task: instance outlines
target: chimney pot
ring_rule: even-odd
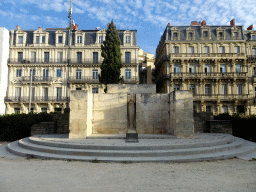
[[[40,27],[37,28],[40,29]]]
[[[253,30],[253,25],[251,25],[246,29],[249,30]]]
[[[75,30],[78,30],[78,26],[79,25],[75,24]]]
[[[230,22],[230,26],[235,26],[235,19],[232,19]]]
[[[17,25],[16,28],[17,30],[21,28]]]
[[[170,26],[170,23],[168,23],[168,26]]]
[[[197,26],[198,24],[198,22],[196,21],[192,21],[191,24],[193,26]]]
[[[204,19],[201,23],[201,27],[202,26],[206,25],[206,21]]]

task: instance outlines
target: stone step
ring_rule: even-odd
[[[184,142],[178,142],[182,140],[177,140],[177,143],[171,143],[173,142],[168,143],[167,140],[158,139],[152,140],[154,139],[140,139],[140,141],[137,145],[137,143],[131,144],[132,143],[127,144],[126,145],[125,140],[119,140],[116,145],[113,145],[113,142],[105,143],[101,143],[102,140],[98,139],[87,139],[80,142],[83,144],[78,144],[70,142],[55,142],[50,140],[44,139],[42,139],[38,137],[29,137],[28,142],[38,145],[48,146],[51,147],[68,148],[72,149],[105,150],[161,150],[184,149],[197,148],[204,147],[208,147],[228,144],[233,142],[235,141],[235,137],[225,137],[221,139],[210,141],[200,142],[196,143]],[[123,142],[121,146],[120,141],[124,141]]]
[[[158,161],[179,162],[200,161],[207,160],[213,160],[233,158],[238,156],[242,156],[256,151],[256,147],[251,145],[246,144],[243,146],[239,148],[234,149],[227,151],[203,154],[192,155],[172,156],[166,156],[144,157],[110,157],[88,156],[66,155],[61,154],[45,153],[36,151],[32,151],[27,149],[22,148],[18,145],[18,141],[16,141],[9,144],[8,145],[8,150],[13,153],[20,156],[28,157],[32,157],[45,159],[49,159],[72,160],[91,161],[96,160],[106,162],[154,162]],[[243,139],[237,139],[241,141]]]
[[[135,145],[132,149],[127,149],[127,147],[119,146],[119,150],[108,150],[107,147],[112,148],[112,146],[95,146],[96,149],[83,149],[78,148],[79,145],[76,145],[77,148],[70,148],[70,145],[68,145],[64,148],[43,145],[39,145],[29,142],[30,140],[29,138],[25,138],[18,141],[18,145],[22,148],[27,149],[33,151],[38,151],[46,153],[50,153],[70,155],[91,156],[101,156],[124,157],[142,157],[165,156],[171,156],[190,155],[219,152],[222,151],[230,150],[241,147],[245,140],[236,140],[229,144],[205,147],[189,148],[183,148],[169,149],[144,149],[143,151],[143,146],[140,146],[140,150],[137,150]],[[84,147],[86,145],[80,145],[80,147]],[[104,147],[104,150],[100,149],[100,147]]]

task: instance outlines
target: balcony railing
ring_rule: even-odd
[[[8,63],[11,64],[20,64],[18,63],[27,64],[31,63],[40,64],[49,64],[64,63],[68,63],[68,59],[56,59],[58,58],[54,59],[21,59],[23,60],[16,58],[17,59],[10,58],[9,60],[8,58]]]
[[[256,60],[256,55],[247,55],[248,60]]]
[[[245,57],[245,53],[173,53],[169,54],[169,57],[175,57],[173,58],[178,57]]]
[[[166,78],[203,78],[228,78],[233,77],[231,78],[238,77],[242,77],[246,78],[246,73],[248,72],[222,72],[224,73],[218,72],[211,72],[207,73],[203,72],[195,73],[181,72],[179,73],[171,73],[167,75],[166,74]]]
[[[138,63],[137,59],[125,59],[127,60],[122,60],[123,65],[128,64],[137,64]]]
[[[43,96],[39,96],[35,97],[31,97],[31,102],[67,102],[69,101],[69,97],[65,97]],[[24,97],[23,96],[17,97],[13,96],[15,97],[7,97],[9,96],[5,97],[5,102],[24,102],[28,103],[29,102],[29,98],[28,96]]]
[[[123,79],[124,79],[124,83],[137,83],[138,79],[138,77],[136,76],[124,76]]]
[[[242,99],[248,99],[249,95],[247,94],[194,94],[193,97],[193,99],[198,99],[219,100],[217,99],[222,100],[227,100]]]
[[[78,58],[71,58],[70,61],[71,64],[101,64],[103,61],[103,59],[92,59]]]
[[[99,81],[98,76],[70,76],[68,80],[70,84],[71,83],[99,83]]]
[[[32,79],[32,83],[44,83],[42,82],[48,83],[52,82],[52,77],[48,76],[49,77],[39,76],[33,76],[31,77]],[[30,81],[30,76],[22,76],[21,79],[22,82],[25,83],[29,83]]]

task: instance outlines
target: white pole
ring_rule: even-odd
[[[32,77],[32,70],[30,70],[30,81],[29,94],[29,112],[28,110],[29,114],[31,110],[31,93],[32,95],[31,91]]]

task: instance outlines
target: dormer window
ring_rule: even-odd
[[[36,44],[39,44],[39,36],[36,36]]]
[[[176,38],[178,37],[178,34],[177,33],[173,33],[173,37]]]
[[[18,43],[23,43],[23,36],[18,36]]]
[[[255,35],[252,35],[252,40],[255,40]]]
[[[218,37],[223,37],[223,33],[221,32],[219,32],[218,35]]]
[[[126,36],[126,42],[124,43],[131,43],[131,36]]]
[[[188,37],[191,38],[193,37],[192,33],[188,33]]]
[[[204,31],[203,33],[203,37],[208,37],[208,31]]]
[[[58,43],[63,43],[63,36],[58,36]]]
[[[103,43],[103,36],[99,36],[99,43]]]
[[[234,37],[237,37],[238,35],[237,31],[236,33],[235,31],[233,34]]]
[[[82,43],[82,36],[77,36],[77,43]]]
[[[45,36],[42,36],[42,43],[45,43]]]

